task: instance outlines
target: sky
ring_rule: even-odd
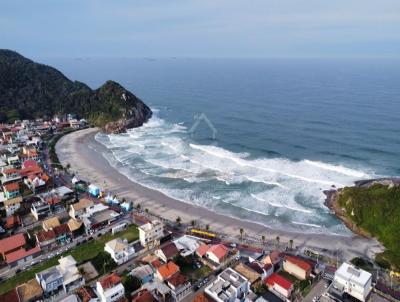
[[[15,50],[26,56],[35,58],[42,57],[198,57],[230,58],[294,57],[400,57],[400,0],[194,0],[108,0],[68,0],[0,0],[0,47]]]

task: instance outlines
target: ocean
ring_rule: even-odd
[[[129,130],[126,134],[114,135],[98,134],[96,138],[111,151],[107,159],[123,174],[142,185],[158,190],[181,201],[202,206],[220,213],[260,223],[273,228],[316,233],[350,234],[344,225],[334,217],[324,205],[323,190],[350,185],[357,180],[375,177],[400,175],[400,103],[400,61],[361,59],[177,59],[131,59],[116,59],[43,59],[39,61],[55,66],[72,79],[82,81],[96,88],[109,79],[115,80],[130,90],[152,108],[154,115],[143,127]],[[204,117],[193,132],[190,131],[199,116]],[[211,128],[204,120],[211,122]],[[212,138],[215,127],[216,137]]]

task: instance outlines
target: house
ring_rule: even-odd
[[[174,242],[170,242],[161,248],[156,250],[155,253],[155,255],[159,257],[160,259],[166,263],[168,260],[172,260],[179,252]]]
[[[119,214],[113,210],[107,209],[104,210],[96,212],[90,216],[83,216],[82,220],[85,226],[86,232],[89,233],[93,232],[95,230],[99,230],[115,221],[119,216],[121,214]]]
[[[334,277],[333,282],[328,293],[332,291],[338,296],[343,296],[345,293],[353,297],[362,302],[366,301],[372,289],[372,275],[368,272],[352,265],[348,263],[343,263],[336,271]]]
[[[272,264],[265,264],[259,261],[254,261],[250,263],[247,265],[251,268],[259,274],[260,274],[261,280],[263,281],[268,277],[272,275],[274,271]]]
[[[18,169],[11,167],[9,168],[7,168],[2,171],[2,175],[3,175],[0,180],[3,185],[12,182],[19,182],[21,179],[20,171]]]
[[[25,246],[26,242],[25,237],[23,233],[19,233],[6,238],[0,240],[0,253],[4,260],[5,258],[6,260],[6,255],[13,252],[23,248]]]
[[[53,217],[43,221],[42,226],[43,230],[47,231],[52,230],[56,227],[60,226],[60,222],[58,217],[56,216],[54,217]]]
[[[164,283],[160,281],[156,278],[153,282],[149,282],[143,285],[141,289],[146,290],[149,292],[155,297],[157,301],[173,301],[171,293],[171,289]]]
[[[21,204],[23,200],[21,196],[18,196],[10,199],[8,199],[3,202],[7,217],[10,216],[14,215],[21,207]]]
[[[65,186],[61,186],[52,190],[51,193],[55,195],[61,199],[62,200],[67,200],[73,198],[74,194],[74,191],[69,188]]]
[[[105,252],[106,252],[110,254],[112,259],[119,265],[120,265],[128,261],[134,256],[135,252],[135,250],[133,244],[129,244],[127,240],[122,238],[116,238],[106,243],[104,248]]]
[[[124,287],[123,286],[121,282],[121,279],[117,274],[113,273],[102,278],[98,281],[96,283],[96,290],[97,292],[101,302],[112,302],[117,301],[123,297],[125,293]]]
[[[41,220],[46,217],[51,213],[50,205],[46,202],[44,200],[40,200],[31,204],[31,212],[34,217],[37,221]]]
[[[274,269],[274,271],[276,271],[280,269],[282,264],[282,259],[281,252],[277,250],[275,250],[273,251],[260,260],[262,262],[265,264],[269,264],[273,265]]]
[[[163,236],[163,227],[162,223],[158,220],[154,220],[152,221],[147,223],[139,227],[139,236],[141,244],[144,247],[152,247],[157,246],[160,244],[160,240]]]
[[[3,185],[3,189],[6,199],[10,199],[18,197],[20,194],[20,188],[19,183],[15,182],[14,182],[7,184]]]
[[[56,236],[56,241],[61,244],[68,243],[70,242],[71,238],[71,234],[69,229],[68,224],[65,223],[55,227],[53,229]]]
[[[64,290],[63,283],[63,276],[56,266],[53,266],[41,272],[37,273],[36,274],[36,279],[42,288],[45,296],[49,296],[57,293]]]
[[[244,301],[246,297],[250,291],[250,284],[248,280],[243,276],[232,269],[228,268],[218,275],[218,277],[205,288],[205,293],[213,299],[218,302],[227,302]]]
[[[170,261],[169,262],[157,268],[156,273],[157,278],[162,282],[169,279],[170,278],[175,274],[181,270],[179,268],[174,262]]]
[[[185,235],[173,241],[180,254],[182,257],[186,257],[194,254],[199,247],[200,245],[199,241],[193,237]]]
[[[240,264],[236,265],[233,269],[240,274],[246,278],[250,283],[251,284],[253,284],[260,279],[261,279],[261,274],[254,270],[250,267],[243,263],[238,263]]]
[[[276,273],[274,273],[264,281],[269,290],[277,296],[285,301],[285,300],[290,298],[294,288],[293,283],[282,276]]]
[[[307,262],[297,257],[293,256],[285,256],[284,260],[283,261],[283,270],[301,280],[304,280],[309,278],[311,273],[312,266]]]
[[[70,231],[72,235],[72,237],[74,237],[79,236],[82,232],[83,234],[83,227],[82,229],[83,223],[83,222],[79,220],[77,220],[70,218],[67,223]]]
[[[63,278],[63,283],[64,291],[68,293],[77,289],[84,285],[85,281],[81,274],[80,274],[76,264],[78,264],[77,263],[74,258],[70,255],[69,255],[65,257],[62,257],[58,260],[59,264],[57,267],[58,271],[60,272]]]
[[[10,266],[20,265],[30,261],[41,253],[41,250],[39,246],[37,246],[27,250],[24,248],[19,249],[13,252],[7,254],[5,259],[7,264]]]
[[[206,253],[206,257],[213,262],[219,264],[223,263],[223,262],[226,258],[228,254],[228,249],[225,245],[221,244],[217,244],[211,246]]]
[[[146,265],[139,266],[135,268],[131,271],[130,275],[135,277],[139,279],[141,282],[141,284],[146,284],[144,283],[151,282],[154,278],[154,274],[153,270],[150,265],[146,264]]]
[[[5,301],[10,302],[20,302],[18,294],[15,288],[14,288],[9,291],[5,293],[0,295],[0,301],[5,302]]]
[[[177,272],[177,273],[167,280],[167,284],[171,289],[171,294],[174,301],[180,301],[184,298],[190,293],[192,292],[191,289],[191,284],[186,277],[179,272]]]
[[[9,230],[17,227],[21,225],[21,220],[19,215],[11,215],[6,218],[5,228]]]
[[[150,291],[147,289],[141,289],[132,294],[131,299],[132,302],[157,302],[157,301]]]
[[[44,248],[51,248],[53,244],[57,243],[56,242],[56,235],[54,231],[52,230],[47,231],[43,230],[35,234],[36,241],[39,246],[43,249]]]
[[[86,207],[87,208],[93,205],[95,203],[91,200],[87,199],[80,199],[79,202],[74,204],[70,205],[70,209],[69,214],[71,218],[76,219],[80,218],[86,211]]]
[[[19,298],[19,302],[30,302],[39,301],[43,294],[43,290],[35,278],[21,285],[16,288]]]
[[[209,249],[209,245],[207,244],[203,244],[201,245],[197,248],[195,253],[196,253],[197,256],[201,258],[204,257]]]

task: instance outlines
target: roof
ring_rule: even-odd
[[[53,229],[56,235],[57,236],[62,235],[68,233],[70,233],[70,228],[69,230],[68,224],[64,223],[65,224],[62,224],[58,226],[54,227],[54,229]]]
[[[43,222],[43,228],[46,230],[53,229],[61,224],[57,216],[54,217],[50,218],[44,221]]]
[[[142,279],[148,276],[153,274],[153,271],[150,265],[142,265],[144,266],[140,266],[133,269],[130,274],[139,278]]]
[[[275,251],[270,252],[270,254],[265,256],[261,261],[262,262],[266,264],[269,263],[275,264],[276,263],[281,259],[280,254],[281,253],[277,250],[273,250]]]
[[[272,265],[270,264],[265,264],[260,262],[254,261],[246,265],[256,272],[260,274],[263,274],[264,272],[264,268],[266,271],[268,270],[267,265],[268,267],[272,267]]]
[[[255,271],[251,268],[242,263],[240,263],[234,267],[235,272],[236,271],[242,275],[249,280],[250,283],[254,283],[255,281],[259,279],[260,275],[259,273]]]
[[[8,216],[6,219],[5,228],[9,229],[12,228],[17,225],[20,225],[21,223],[20,217],[17,215],[11,215],[13,216]]]
[[[1,295],[0,296],[0,301],[15,302],[20,302],[19,299],[18,294],[15,288]]]
[[[42,296],[43,292],[43,291],[36,279],[33,279],[17,287],[17,291],[20,299],[20,302],[24,302],[31,301],[38,298]]]
[[[335,273],[335,277],[338,276],[346,280],[350,280],[354,283],[356,283],[364,287],[372,276],[369,272],[365,271],[345,262],[339,267]]]
[[[196,253],[199,257],[203,257],[206,253],[208,251],[209,247],[207,244],[204,244],[202,245],[196,249]]]
[[[179,268],[174,262],[170,261],[169,262],[159,267],[158,268],[157,270],[163,279],[166,279],[170,277],[176,273],[179,272]]]
[[[168,279],[168,283],[172,285],[176,288],[187,283],[187,278],[179,272],[177,273],[175,273],[172,277]]]
[[[125,240],[121,238],[116,238],[106,243],[106,245],[114,251],[119,252],[124,250],[127,246],[127,241],[123,241]]]
[[[228,248],[224,245],[222,244],[219,244],[211,246],[207,252],[208,253],[213,253],[217,258],[221,260],[221,259],[225,257],[228,252]]]
[[[23,163],[23,168],[26,168],[39,167],[37,162],[34,160],[25,160]]]
[[[14,191],[15,191],[19,190],[20,186],[19,188],[19,183],[15,182],[12,183],[4,185],[4,189],[9,192]]]
[[[81,287],[78,291],[78,295],[81,299],[84,302],[88,302],[92,299],[97,298],[97,296],[93,289],[92,288],[88,286],[83,286],[85,287]]]
[[[272,275],[265,280],[265,283],[270,286],[274,286],[276,284],[283,288],[287,290],[289,290],[292,288],[293,284],[293,283],[282,276],[276,273],[273,273]]]
[[[80,199],[78,203],[72,204],[71,207],[73,207],[75,211],[78,211],[86,208],[94,204],[95,203],[91,200],[87,199],[83,198],[85,199]]]
[[[81,229],[82,224],[83,224],[82,222],[71,218],[68,222],[68,224],[67,222],[69,228],[71,232],[78,230],[80,227]]]
[[[173,258],[176,254],[180,253],[179,252],[176,246],[173,242],[171,242],[169,243],[163,247],[161,249],[163,253],[166,257],[167,258]]]
[[[37,240],[40,242],[44,242],[48,241],[52,239],[55,239],[56,235],[53,229],[48,231],[41,231],[36,234]]]
[[[22,202],[23,200],[21,196],[20,196],[10,199],[4,201],[4,205],[7,206],[14,205]]]
[[[37,246],[29,250],[21,249],[19,249],[6,255],[6,262],[9,264],[24,258],[39,252],[41,250],[39,246]]]
[[[0,240],[0,253],[4,253],[4,254],[10,251],[21,247],[25,245],[26,242],[25,237],[23,233],[18,233],[18,234],[8,237],[4,239]]]
[[[121,279],[117,274],[113,273],[111,274],[106,276],[102,278],[98,281],[101,285],[104,290],[107,289],[111,288],[115,286],[121,282]]]
[[[197,294],[194,299],[193,302],[213,302],[214,300],[206,296],[204,292]]]
[[[3,174],[8,174],[6,175],[11,174],[17,173],[20,171],[14,168],[10,168],[5,170],[4,169]]]
[[[307,271],[311,270],[312,267],[311,266],[309,263],[297,257],[290,256],[286,256],[285,259],[285,261],[289,262],[304,270],[305,271]]]
[[[132,302],[155,302],[157,301],[149,291],[148,289],[143,289],[132,295]]]

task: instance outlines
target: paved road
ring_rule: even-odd
[[[319,297],[326,291],[328,284],[328,283],[325,279],[321,279],[318,283],[314,285],[314,286],[308,294],[303,300],[303,302],[313,302],[313,298],[315,297]]]

